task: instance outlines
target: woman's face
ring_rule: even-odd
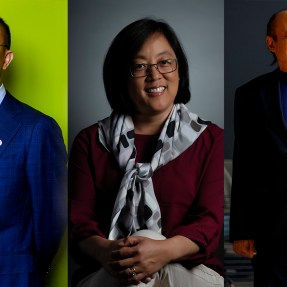
[[[171,110],[178,90],[179,82],[179,78],[178,69],[170,73],[162,74],[158,71],[156,67],[152,66],[149,71],[148,75],[145,77],[133,78],[131,77],[128,84],[129,95],[135,107],[137,116],[138,115],[152,116],[160,114],[167,116]],[[135,56],[133,63],[137,65],[140,64],[155,64],[161,61],[172,59],[177,59],[174,51],[163,34],[157,32],[149,37]]]

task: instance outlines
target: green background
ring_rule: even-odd
[[[11,49],[14,53],[14,59],[7,70],[4,73],[4,83],[5,87],[13,96],[48,115],[54,118],[58,123],[62,130],[66,146],[67,146],[67,86],[68,68],[67,64],[68,56],[67,50],[68,38],[67,34],[68,30],[68,21],[67,17],[68,9],[68,0],[0,0],[0,15],[9,26],[11,31],[12,41]],[[61,246],[54,260],[48,282],[48,287],[67,287],[67,248],[66,237],[64,235]]]

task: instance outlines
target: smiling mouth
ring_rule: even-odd
[[[156,88],[152,88],[145,90],[149,93],[161,93],[167,88],[162,86],[160,87]]]

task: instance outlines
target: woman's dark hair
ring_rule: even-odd
[[[182,47],[173,29],[166,22],[148,18],[144,18],[131,23],[118,33],[107,52],[103,68],[103,77],[106,94],[112,110],[118,113],[125,113],[132,114],[133,106],[128,93],[128,81],[131,77],[130,70],[130,66],[135,56],[149,37],[155,33],[159,32],[164,35],[167,40],[174,51],[178,62],[179,78],[180,78],[178,91],[175,99],[175,103],[186,103],[190,100],[189,77],[188,62]]]

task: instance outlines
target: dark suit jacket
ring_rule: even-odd
[[[5,97],[0,107],[0,239],[0,286],[29,287],[35,287],[42,286],[42,275],[47,271],[52,259],[58,248],[66,223],[66,202],[65,198],[66,172],[66,150],[64,145],[60,128],[53,119],[16,100],[7,92]]]
[[[270,73],[263,75],[236,89],[234,122],[235,138],[233,162],[233,175],[231,199],[230,237],[231,241],[242,239],[255,239],[256,247],[259,252],[270,253],[287,254],[287,138],[287,126],[282,114],[278,69]]]

